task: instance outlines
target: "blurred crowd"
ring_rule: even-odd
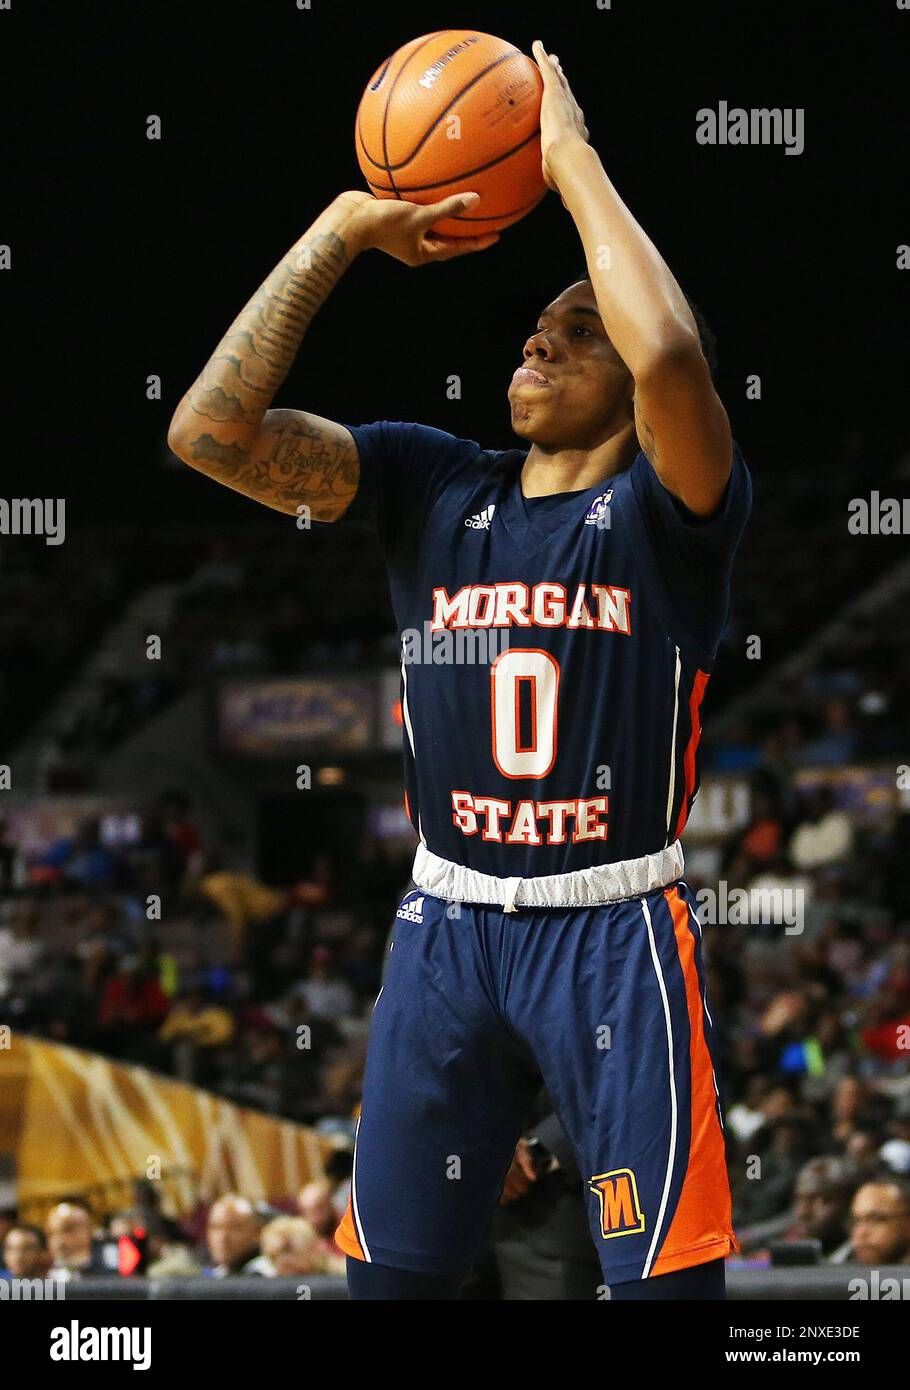
[[[407,881],[408,858],[386,857],[368,842],[344,873],[324,854],[314,859],[308,876],[290,888],[273,888],[246,874],[216,868],[194,822],[188,798],[174,791],[144,815],[142,833],[120,850],[101,846],[93,823],[28,866],[25,888],[0,895],[0,1007],[3,1017],[26,1030],[178,1076],[247,1106],[307,1123],[350,1144],[358,1110],[371,1006],[379,987],[391,906]],[[800,911],[784,920],[734,922],[705,916],[708,970],[726,1094],[728,1155],[742,1259],[765,1260],[781,1245],[802,1245],[810,1258],[910,1261],[910,899],[903,867],[910,844],[910,815],[871,830],[840,807],[830,787],[798,793],[780,763],[769,758],[752,772],[751,817],[720,848],[714,877],[748,891],[788,893]],[[218,1221],[227,1210],[263,1232],[268,1223],[240,1197],[216,1209],[212,1269],[231,1263],[218,1246]],[[177,916],[150,922],[145,914],[149,891],[164,888],[180,905]],[[307,1249],[304,1229],[282,1220],[273,1236]],[[705,889],[696,862],[687,878],[697,896]],[[18,851],[1,835],[7,867]],[[260,1242],[243,1264],[268,1253]]]
[[[379,988],[391,904],[408,879],[408,857],[396,858],[379,843],[365,844],[357,873],[349,863],[343,876],[327,854],[315,855],[308,876],[288,888],[270,887],[248,874],[220,868],[203,843],[186,797],[173,791],[136,817],[136,827],[123,843],[105,843],[97,818],[88,820],[25,866],[9,828],[0,824],[0,873],[7,875],[0,895],[0,1015],[20,1030],[148,1067],[218,1093],[231,1101],[343,1134],[352,1134],[364,1063],[370,1005]]]
[[[135,1184],[135,1205],[101,1218],[86,1201],[74,1196],[53,1205],[41,1225],[19,1220],[16,1210],[0,1211],[0,1278],[71,1280],[86,1277],[212,1278],[246,1277],[287,1278],[344,1274],[345,1258],[333,1238],[348,1198],[350,1165],[341,1151],[326,1176],[306,1183],[284,1209],[253,1201],[237,1193],[226,1193],[182,1223],[163,1214],[154,1185],[142,1182]]]
[[[702,905],[709,984],[718,1033],[727,1112],[726,1130],[736,1226],[745,1258],[764,1259],[782,1246],[804,1244],[806,1258],[843,1259],[910,1261],[910,1000],[910,899],[904,869],[910,841],[910,813],[870,822],[845,810],[831,784],[797,792],[781,760],[768,758],[753,771],[749,821],[726,840],[710,882],[686,874]],[[744,923],[718,910],[717,878],[744,891],[749,905]]]

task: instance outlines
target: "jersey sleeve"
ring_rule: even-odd
[[[441,430],[419,423],[382,420],[357,426],[345,425],[355,440],[359,461],[359,481],[357,494],[342,519],[374,525],[386,554],[415,549],[426,517],[436,497],[450,479],[478,462],[484,454],[478,442],[459,438]]]
[[[665,488],[644,454],[639,453],[629,471],[628,486],[634,500],[638,523],[643,526],[647,542],[642,553],[648,557],[644,572],[652,574],[652,595],[663,614],[669,635],[696,660],[701,669],[709,670],[727,625],[730,602],[730,582],[734,556],[751,508],[752,492],[751,479],[738,445],[733,441],[733,468],[717,510],[705,519],[693,514]]]
[[[732,470],[719,506],[711,516],[702,518],[689,511],[663,484],[643,453],[638,454],[631,471],[632,488],[653,544],[658,563],[668,584],[673,587],[678,579],[689,584],[694,574],[712,585],[725,583],[729,578],[736,550],[751,509],[752,497],[751,479],[738,445],[734,440]]]

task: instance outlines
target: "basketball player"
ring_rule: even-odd
[[[269,408],[317,311],[354,257],[373,247],[415,266],[489,247],[495,235],[454,243],[433,236],[433,224],[474,206],[471,193],[422,207],[346,191],[318,218],[245,307],[176,411],[168,441],[188,465],[291,516],[303,505],[317,521],[370,515],[384,547],[399,630],[472,631],[502,639],[493,663],[402,663],[407,806],[419,840],[411,889],[398,909],[382,991],[374,1009],[349,1209],[337,1237],[345,1251],[354,1299],[452,1299],[485,1233],[541,1073],[585,1177],[590,1224],[612,1299],[724,1297],[723,1259],[734,1247],[712,1024],[705,988],[701,933],[685,883],[679,839],[697,788],[702,699],[726,619],[732,558],[750,507],[750,480],[714,385],[694,314],[669,269],[607,179],[558,60],[534,44],[544,83],[541,132],[544,177],[574,219],[590,273],[548,303],[527,340],[509,391],[512,427],[527,448],[496,451],[416,423],[347,426],[296,410]]]

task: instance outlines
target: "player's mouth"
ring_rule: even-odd
[[[533,369],[526,367],[519,367],[514,374],[511,382],[512,386],[549,386],[550,382],[543,374]]]

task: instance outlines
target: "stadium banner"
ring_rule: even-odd
[[[371,679],[321,679],[301,678],[267,679],[241,678],[219,682],[214,702],[218,742],[223,750],[235,755],[274,758],[318,748],[327,752],[359,752],[372,746],[375,734],[376,682]]]
[[[832,792],[835,808],[845,812],[858,824],[871,828],[879,827],[890,822],[894,815],[907,806],[906,797],[901,794],[899,770],[892,766],[870,765],[851,765],[847,766],[805,766],[794,771],[794,784],[800,794],[814,794],[823,788]]]
[[[51,1204],[67,1195],[85,1195],[98,1213],[130,1205],[130,1187],[136,1179],[160,1178],[163,1208],[171,1215],[185,1215],[227,1191],[238,1191],[252,1201],[288,1202],[305,1182],[322,1174],[332,1143],[303,1126],[239,1107],[216,1096],[136,1066],[115,1063],[96,1054],[13,1034],[11,1047],[0,1047],[0,1159],[13,1169],[18,1209],[24,1219],[40,1220]]]

